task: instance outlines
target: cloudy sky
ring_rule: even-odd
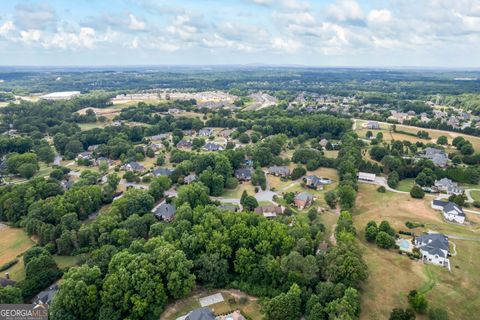
[[[480,67],[480,0],[178,0],[73,0],[10,0],[0,2],[0,65],[165,65],[246,64],[254,63],[273,64],[292,64],[318,66],[403,66]]]

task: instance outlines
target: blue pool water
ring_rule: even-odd
[[[399,245],[400,249],[404,250],[408,250],[410,246],[410,244],[408,240],[404,239],[400,239],[399,241]]]

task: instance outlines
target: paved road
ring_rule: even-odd
[[[376,185],[383,186],[387,189],[386,190],[397,193],[405,194],[409,194],[409,192],[402,191],[391,188],[388,186],[386,178],[377,176],[375,180],[376,181],[369,182],[371,181],[358,180],[359,182],[368,184],[372,184]]]

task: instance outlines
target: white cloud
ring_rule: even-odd
[[[283,51],[287,53],[294,53],[298,51],[302,46],[302,44],[298,41],[291,39],[285,39],[280,37],[276,37],[272,39],[271,44],[272,48],[277,49],[275,50]]]
[[[24,30],[20,32],[20,40],[25,43],[29,44],[38,42],[41,39],[42,35],[42,31],[33,29],[28,29],[30,30]]]
[[[136,18],[133,14],[129,14],[130,23],[128,28],[131,30],[139,31],[140,30],[145,30],[145,22]]]
[[[381,10],[371,10],[367,17],[367,20],[369,24],[384,24],[388,23],[392,21],[392,15],[390,11],[385,9],[381,9]]]
[[[51,36],[47,38],[41,43],[44,48],[52,48],[69,49],[73,50],[78,49],[94,49],[96,43],[103,42],[111,42],[115,37],[115,33],[111,31],[107,32],[101,37],[97,36],[95,29],[87,27],[83,27],[77,32],[69,32],[62,30],[57,31],[56,33]]]
[[[365,18],[362,10],[359,4],[354,0],[338,0],[333,4],[327,6],[326,11],[327,15],[331,18],[336,21],[343,22],[350,22],[361,21]]]
[[[11,31],[15,29],[14,25],[12,21],[7,21],[1,25],[0,28],[0,36],[5,36]]]
[[[169,33],[180,38],[180,39],[185,41],[190,40],[194,40],[199,30],[196,26],[191,23],[192,16],[186,14],[184,15],[180,15],[176,16],[172,24],[166,28]]]

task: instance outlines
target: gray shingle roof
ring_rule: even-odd
[[[186,320],[214,320],[216,319],[214,314],[213,313],[209,308],[205,307],[206,308],[202,308],[196,309],[190,312],[185,319]]]

